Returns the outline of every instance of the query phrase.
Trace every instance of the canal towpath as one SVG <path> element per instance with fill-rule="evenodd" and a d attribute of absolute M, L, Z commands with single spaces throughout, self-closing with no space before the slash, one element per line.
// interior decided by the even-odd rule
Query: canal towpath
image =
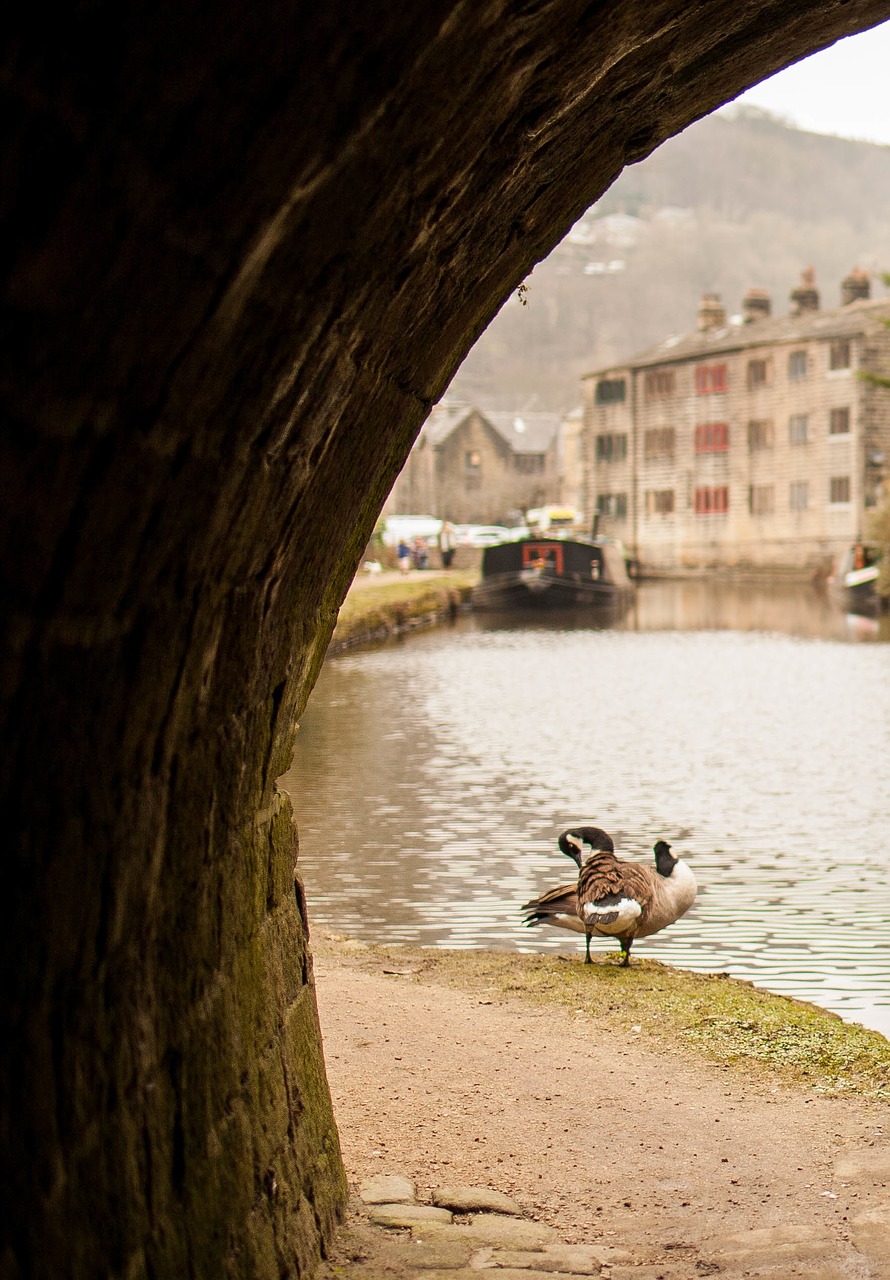
<path fill-rule="evenodd" d="M 886 1280 L 890 1275 L 890 1157 L 886 1103 L 856 1096 L 827 1096 L 815 1087 L 648 1038 L 648 1028 L 633 1024 L 607 1034 L 587 1012 L 548 1008 L 527 995 L 518 961 L 516 991 L 446 978 L 419 948 L 378 948 L 330 934 L 313 938 L 317 991 L 331 1088 L 352 1195 L 349 1212 L 321 1274 L 324 1280 L 473 1280 L 487 1270 L 498 1280 L 554 1280 L 583 1275 L 612 1280 L 689 1280 L 712 1275 L 734 1280 Z M 634 969 L 620 973 L 621 983 L 634 981 Z"/>

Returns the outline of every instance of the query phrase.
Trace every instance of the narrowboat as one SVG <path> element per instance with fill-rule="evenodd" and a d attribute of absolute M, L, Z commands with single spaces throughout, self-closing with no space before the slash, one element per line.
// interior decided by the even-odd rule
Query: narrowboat
<path fill-rule="evenodd" d="M 629 602 L 634 589 L 621 543 L 602 538 L 565 537 L 538 535 L 490 546 L 483 553 L 480 581 L 472 593 L 472 607 L 479 609 L 562 609 L 580 606 L 621 606 Z"/>

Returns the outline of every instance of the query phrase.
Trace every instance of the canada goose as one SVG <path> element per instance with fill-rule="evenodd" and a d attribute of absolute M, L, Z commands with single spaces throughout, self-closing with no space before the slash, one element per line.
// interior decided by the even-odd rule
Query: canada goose
<path fill-rule="evenodd" d="M 667 842 L 661 839 L 654 845 L 655 867 L 620 860 L 615 856 L 613 842 L 606 832 L 597 827 L 575 827 L 562 832 L 558 841 L 560 850 L 576 862 L 579 869 L 577 884 L 558 886 L 523 906 L 528 926 L 544 922 L 585 934 L 585 963 L 591 963 L 590 940 L 593 934 L 616 937 L 621 945 L 623 967 L 629 966 L 630 950 L 634 939 L 650 936 L 677 920 L 689 909 L 696 897 L 696 883 L 693 873 L 683 861 L 674 857 Z M 584 844 L 593 850 L 585 861 L 582 855 Z"/>

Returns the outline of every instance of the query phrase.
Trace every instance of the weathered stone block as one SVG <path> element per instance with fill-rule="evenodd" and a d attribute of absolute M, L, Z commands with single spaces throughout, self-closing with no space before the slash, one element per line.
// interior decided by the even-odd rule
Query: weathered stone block
<path fill-rule="evenodd" d="M 409 1203 L 416 1200 L 416 1191 L 414 1183 L 409 1179 L 401 1175 L 379 1175 L 362 1181 L 359 1194 L 362 1201 L 367 1205 Z"/>
<path fill-rule="evenodd" d="M 503 1193 L 486 1187 L 451 1186 L 433 1191 L 432 1200 L 434 1204 L 443 1206 L 459 1213 L 471 1213 L 480 1212 L 522 1216 L 522 1209 L 515 1201 Z"/>

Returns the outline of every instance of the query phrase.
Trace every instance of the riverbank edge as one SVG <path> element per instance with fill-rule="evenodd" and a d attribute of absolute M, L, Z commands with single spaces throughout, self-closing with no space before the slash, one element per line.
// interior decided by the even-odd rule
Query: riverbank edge
<path fill-rule="evenodd" d="M 477 567 L 448 571 L 410 571 L 406 576 L 391 570 L 372 576 L 361 575 L 354 580 L 341 607 L 326 656 L 333 656 L 353 648 L 372 645 L 419 630 L 446 624 L 470 605 L 473 589 L 481 578 Z M 766 571 L 728 570 L 677 570 L 662 572 L 647 572 L 638 582 L 692 582 L 701 584 L 716 581 L 768 586 L 811 587 L 817 591 L 824 590 L 824 584 L 799 576 Z"/>
<path fill-rule="evenodd" d="M 350 649 L 381 642 L 417 630 L 444 624 L 453 620 L 462 609 L 468 606 L 473 588 L 480 578 L 477 571 L 464 570 L 451 572 L 414 571 L 395 580 L 388 574 L 383 582 L 361 577 L 353 583 L 343 603 L 326 655 L 332 656 Z"/>
<path fill-rule="evenodd" d="M 890 1099 L 890 1041 L 879 1032 L 845 1020 L 818 1005 L 770 992 L 726 973 L 698 973 L 653 960 L 634 958 L 628 970 L 618 964 L 618 953 L 598 956 L 588 967 L 579 956 L 526 953 L 479 948 L 453 949 L 405 944 L 375 944 L 322 930 L 313 931 L 312 952 L 320 960 L 327 958 L 365 972 L 394 974 L 414 983 L 455 988 L 506 1003 L 516 1000 L 555 1008 L 568 1018 L 582 1017 L 608 1036 L 632 1036 L 688 1057 L 704 1057 L 730 1070 L 767 1079 L 783 1087 L 801 1089 L 827 1096 L 850 1097 L 886 1104 Z"/>

